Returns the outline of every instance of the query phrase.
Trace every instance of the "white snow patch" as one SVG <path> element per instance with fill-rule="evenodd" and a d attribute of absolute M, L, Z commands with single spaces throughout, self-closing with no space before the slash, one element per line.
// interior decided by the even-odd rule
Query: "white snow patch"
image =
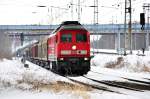
<path fill-rule="evenodd" d="M 136 92 L 134 91 L 124 92 L 128 94 L 121 94 L 108 92 L 99 90 L 95 90 L 87 92 L 82 96 L 78 95 L 80 94 L 75 94 L 71 92 L 63 91 L 56 93 L 50 90 L 48 91 L 37 91 L 27 90 L 33 87 L 33 85 L 27 82 L 32 82 L 48 84 L 52 82 L 55 82 L 60 81 L 72 83 L 72 82 L 65 78 L 60 76 L 29 62 L 25 63 L 29 64 L 29 68 L 25 68 L 23 64 L 18 60 L 11 60 L 3 59 L 0 63 L 0 99 L 20 99 L 21 96 L 21 99 L 56 99 L 121 99 L 150 99 L 150 91 L 140 92 Z M 118 80 L 122 81 L 124 80 L 120 77 L 123 77 L 145 81 L 149 81 L 144 79 L 145 78 L 150 78 L 150 73 L 147 71 L 143 70 L 144 66 L 150 67 L 150 56 L 138 56 L 134 55 L 122 56 L 123 58 L 123 63 L 120 65 L 124 65 L 119 68 L 107 68 L 105 67 L 107 63 L 113 62 L 117 62 L 117 58 L 121 56 L 117 55 L 109 55 L 99 54 L 94 57 L 91 61 L 92 65 L 91 70 L 92 70 L 101 74 L 95 74 L 90 72 L 89 71 L 88 76 L 92 77 L 96 76 L 96 79 L 103 80 Z M 85 82 L 85 79 L 81 79 L 81 77 L 76 78 L 79 80 L 84 80 Z M 118 91 L 123 91 L 120 89 L 118 89 Z M 19 89 L 25 89 L 24 91 Z"/>
<path fill-rule="evenodd" d="M 5 90 L 4 91 L 0 93 L 0 99 L 77 99 L 77 97 L 76 97 L 71 94 L 63 92 L 62 94 L 62 92 L 55 94 L 57 93 L 49 92 L 44 91 L 46 92 L 38 92 L 24 91 L 13 89 L 7 89 Z"/>
<path fill-rule="evenodd" d="M 121 68 L 111 68 L 114 69 L 119 69 L 123 71 L 130 72 L 139 72 L 150 73 L 150 56 L 145 56 L 129 55 L 125 56 L 113 55 L 109 55 L 99 54 L 95 56 L 91 61 L 92 66 L 98 66 L 102 68 L 104 68 L 110 64 L 110 65 L 113 64 L 117 63 L 117 61 L 118 57 L 122 57 L 123 58 L 123 62 L 120 64 L 116 64 L 117 66 L 115 67 L 120 67 Z"/>
<path fill-rule="evenodd" d="M 62 81 L 70 82 L 69 80 L 65 78 L 55 74 L 36 65 L 29 62 L 25 62 L 28 64 L 29 64 L 29 68 L 25 68 L 23 64 L 18 60 L 10 60 L 4 59 L 4 60 L 0 62 L 0 86 L 3 87 L 15 86 L 20 87 L 22 86 L 25 87 L 25 88 L 30 86 L 30 85 L 28 86 L 28 83 L 41 83 L 48 84 L 53 82 Z"/>

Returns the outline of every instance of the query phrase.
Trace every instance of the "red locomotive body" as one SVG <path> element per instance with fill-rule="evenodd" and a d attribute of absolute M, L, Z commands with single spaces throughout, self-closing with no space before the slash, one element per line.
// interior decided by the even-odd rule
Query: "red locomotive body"
<path fill-rule="evenodd" d="M 33 55 L 41 58 L 40 62 L 43 66 L 43 61 L 47 63 L 45 64 L 49 64 L 47 67 L 57 72 L 65 74 L 78 74 L 82 75 L 87 73 L 90 69 L 90 34 L 81 24 L 76 21 L 67 21 L 62 24 L 61 24 L 59 28 L 58 28 L 46 39 L 41 42 L 41 44 L 38 44 L 38 52 L 41 52 L 37 54 L 39 55 Z M 46 61 L 45 58 L 45 57 L 47 57 Z M 40 54 L 43 53 L 45 54 Z"/>
<path fill-rule="evenodd" d="M 51 61 L 52 61 L 51 68 L 52 69 L 59 72 L 76 73 L 86 74 L 90 69 L 90 35 L 88 31 L 84 28 L 83 27 L 83 26 L 78 23 L 78 24 L 67 23 L 60 26 L 60 28 L 55 31 L 53 35 L 49 37 L 48 42 L 48 60 Z"/>

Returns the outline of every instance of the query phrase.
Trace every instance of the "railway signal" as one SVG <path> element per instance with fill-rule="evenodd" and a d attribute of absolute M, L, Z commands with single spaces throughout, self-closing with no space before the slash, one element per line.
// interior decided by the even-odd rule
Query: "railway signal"
<path fill-rule="evenodd" d="M 141 30 L 144 30 L 145 22 L 145 13 L 140 13 L 140 25 L 142 25 Z"/>

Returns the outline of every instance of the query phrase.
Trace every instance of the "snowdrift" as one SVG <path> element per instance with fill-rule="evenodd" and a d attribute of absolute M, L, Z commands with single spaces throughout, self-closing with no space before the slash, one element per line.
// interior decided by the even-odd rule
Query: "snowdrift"
<path fill-rule="evenodd" d="M 19 88 L 17 87 L 27 88 L 31 88 L 36 85 L 39 84 L 44 84 L 57 83 L 57 81 L 68 82 L 70 81 L 66 79 L 65 78 L 48 71 L 40 67 L 29 62 L 26 62 L 29 64 L 29 68 L 25 68 L 23 64 L 18 60 L 11 60 L 3 59 L 2 61 L 1 59 L 0 66 L 0 87 L 3 88 L 1 87 L 6 87 L 13 86 Z"/>
<path fill-rule="evenodd" d="M 110 55 L 98 54 L 100 55 L 96 55 L 91 61 L 92 66 L 98 66 L 104 68 L 120 69 L 124 71 L 131 72 L 145 72 L 150 73 L 150 56 L 144 56 L 130 55 L 124 56 L 114 55 Z"/>

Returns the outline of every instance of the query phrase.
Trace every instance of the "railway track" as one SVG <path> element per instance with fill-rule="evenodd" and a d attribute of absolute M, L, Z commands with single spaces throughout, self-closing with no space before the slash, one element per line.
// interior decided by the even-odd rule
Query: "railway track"
<path fill-rule="evenodd" d="M 150 81 L 150 78 L 143 78 L 145 79 Z"/>
<path fill-rule="evenodd" d="M 114 87 L 115 88 L 121 88 L 134 91 L 144 92 L 144 89 L 142 88 L 137 88 L 129 86 L 128 87 L 128 83 L 115 82 L 111 81 L 103 81 L 97 80 L 86 76 L 86 75 L 84 76 L 80 76 L 83 77 L 85 79 L 90 80 L 90 82 L 95 83 L 99 83 L 97 84 L 92 84 L 86 83 L 82 81 L 73 79 L 73 78 L 77 78 L 75 77 L 71 78 L 73 77 L 63 76 L 64 77 L 65 77 L 70 80 L 76 83 L 81 84 L 87 86 L 89 86 L 95 89 L 106 91 L 111 92 L 122 94 L 125 94 L 117 91 L 112 90 L 107 87 L 106 86 Z M 105 86 L 101 86 L 100 84 L 102 84 L 107 85 Z M 150 87 L 149 89 L 148 86 L 145 86 L 145 88 L 148 88 L 150 91 Z M 51 71 L 54 73 L 57 73 L 55 72 Z M 130 83 L 129 85 L 131 85 Z M 137 85 L 139 85 L 138 83 Z"/>
<path fill-rule="evenodd" d="M 121 83 L 110 81 L 105 81 L 99 80 L 92 78 L 88 77 L 87 75 L 83 76 L 79 76 L 83 78 L 83 79 L 87 79 L 85 80 L 90 81 L 88 83 L 83 81 L 80 81 L 80 79 L 75 80 L 77 79 L 73 79 L 78 77 L 71 77 L 58 74 L 58 73 L 51 70 L 50 71 L 60 76 L 66 77 L 68 79 L 73 82 L 83 85 L 91 87 L 91 88 L 104 91 L 117 93 L 120 94 L 127 94 L 123 92 L 121 92 L 114 90 L 113 89 L 114 88 L 122 88 L 128 90 L 136 91 L 140 92 L 144 92 L 143 89 L 139 88 L 134 88 L 130 86 L 127 86 L 127 84 L 124 84 L 120 82 Z M 45 68 L 45 69 L 50 70 L 46 68 Z M 150 89 L 148 86 L 149 90 L 150 90 Z M 93 83 L 95 84 L 90 84 Z M 112 87 L 112 89 L 111 88 L 109 87 Z M 41 67 L 43 68 L 45 67 Z"/>
<path fill-rule="evenodd" d="M 75 83 L 76 83 L 86 86 L 91 87 L 91 88 L 103 91 L 112 92 L 120 94 L 124 94 L 117 91 L 114 91 L 106 87 L 98 85 L 91 84 L 87 83 L 77 80 L 76 80 L 71 77 L 63 75 L 61 75 L 54 71 L 50 70 L 52 72 L 58 75 L 66 78 Z M 80 76 L 88 80 L 89 80 L 91 79 L 88 79 L 83 76 Z M 76 78 L 75 76 L 74 78 Z M 91 81 L 92 81 L 93 80 L 91 80 Z"/>
<path fill-rule="evenodd" d="M 118 53 L 112 52 L 107 52 L 95 51 L 91 51 L 92 55 L 93 53 L 96 54 L 103 54 L 116 55 L 120 55 Z"/>
<path fill-rule="evenodd" d="M 146 87 L 146 85 L 150 86 L 150 82 L 146 81 L 143 81 L 129 78 L 119 76 L 121 77 L 119 78 L 122 78 L 126 80 L 131 81 L 134 83 L 141 83 L 138 85 L 143 85 L 143 83 Z M 103 74 L 98 72 L 92 71 L 89 72 L 97 73 L 98 74 L 103 75 Z M 107 75 L 111 76 L 115 76 L 116 75 L 106 74 Z M 146 80 L 150 80 L 150 79 L 146 79 Z M 144 77 L 144 79 L 145 79 L 145 78 Z"/>
<path fill-rule="evenodd" d="M 99 82 L 98 83 L 107 85 L 112 87 L 116 87 L 126 89 L 136 91 L 144 92 L 144 91 L 140 89 L 127 86 L 124 85 L 120 83 L 121 84 L 117 83 L 116 83 L 112 81 L 101 81 L 91 78 L 84 76 L 86 78 L 91 80 L 95 82 Z"/>
<path fill-rule="evenodd" d="M 122 94 L 124 93 L 122 93 L 117 91 L 113 91 L 113 90 L 107 88 L 107 87 L 95 85 L 94 84 L 90 84 L 80 81 L 73 79 L 69 77 L 65 77 L 68 79 L 76 83 L 81 84 L 86 86 L 90 86 L 90 87 L 95 89 L 104 91 L 117 93 Z"/>
<path fill-rule="evenodd" d="M 127 92 L 128 90 L 132 91 L 143 92 L 145 91 L 137 88 L 134 88 L 126 86 L 120 85 L 122 84 L 119 85 L 115 83 L 112 82 L 102 81 L 92 79 L 85 76 L 80 76 L 90 81 L 90 84 L 85 81 L 86 82 L 80 81 L 80 79 L 75 80 L 73 76 L 73 78 L 67 77 L 65 77 L 72 81 L 76 83 L 92 87 L 92 88 L 105 91 L 110 92 L 121 94 L 127 95 L 128 94 Z M 91 83 L 95 83 L 96 84 L 91 84 Z M 124 89 L 126 90 L 121 90 L 120 89 Z M 120 90 L 121 91 L 117 91 L 119 90 Z"/>
<path fill-rule="evenodd" d="M 83 77 L 94 82 L 107 85 L 108 86 L 120 88 L 131 90 L 135 91 L 144 92 L 144 90 L 150 90 L 149 83 L 149 82 L 142 81 L 131 79 L 126 78 L 122 77 L 121 78 L 131 81 L 138 82 L 142 83 L 142 84 L 127 82 L 121 82 L 117 81 L 119 82 L 115 81 L 106 81 L 98 80 L 91 78 L 86 75 L 85 76 L 81 76 Z M 68 78 L 69 79 L 72 81 L 77 82 L 81 84 L 84 84 L 89 86 L 89 84 L 83 83 L 83 82 Z M 109 91 L 107 87 L 101 86 L 99 87 L 103 89 L 106 90 L 107 88 L 107 91 L 114 92 L 114 91 L 109 89 Z M 94 84 L 94 87 L 92 84 L 92 87 L 98 89 L 100 88 L 97 88 L 97 85 L 96 88 Z"/>

